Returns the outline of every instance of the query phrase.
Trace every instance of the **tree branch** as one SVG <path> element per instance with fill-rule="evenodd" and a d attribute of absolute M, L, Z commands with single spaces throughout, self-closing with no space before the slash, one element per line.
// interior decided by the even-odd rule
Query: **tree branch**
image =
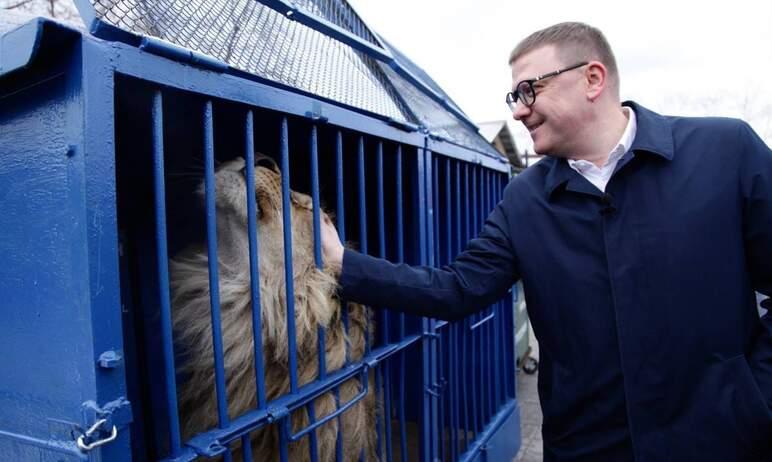
<path fill-rule="evenodd" d="M 7 6 L 2 9 L 9 10 L 14 9 L 24 5 L 34 0 L 22 0 L 22 1 L 13 5 Z"/>

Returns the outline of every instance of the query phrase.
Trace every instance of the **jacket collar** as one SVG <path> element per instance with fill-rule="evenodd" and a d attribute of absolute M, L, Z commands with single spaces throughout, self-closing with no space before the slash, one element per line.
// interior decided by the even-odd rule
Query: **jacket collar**
<path fill-rule="evenodd" d="M 658 155 L 667 160 L 672 160 L 674 156 L 674 148 L 672 132 L 669 122 L 664 116 L 647 109 L 632 101 L 626 101 L 621 105 L 630 107 L 635 112 L 637 121 L 637 132 L 630 149 L 633 152 L 647 152 Z M 545 181 L 545 192 L 551 197 L 555 189 L 569 182 L 568 189 L 580 192 L 596 195 L 600 194 L 591 184 L 569 166 L 564 158 L 549 157 L 541 162 L 547 161 L 551 162 Z"/>

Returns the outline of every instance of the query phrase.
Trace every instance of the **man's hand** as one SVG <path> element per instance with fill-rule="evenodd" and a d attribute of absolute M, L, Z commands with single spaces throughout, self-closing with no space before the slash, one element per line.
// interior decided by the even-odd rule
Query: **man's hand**
<path fill-rule="evenodd" d="M 321 225 L 321 242 L 323 255 L 323 259 L 325 266 L 331 267 L 337 272 L 342 268 L 342 264 L 344 249 L 336 229 L 327 215 L 324 214 Z"/>

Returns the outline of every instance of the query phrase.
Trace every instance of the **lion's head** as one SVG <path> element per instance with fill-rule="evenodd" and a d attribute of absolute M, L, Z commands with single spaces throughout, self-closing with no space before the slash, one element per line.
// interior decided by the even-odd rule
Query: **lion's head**
<path fill-rule="evenodd" d="M 255 190 L 261 313 L 263 341 L 270 344 L 272 353 L 277 360 L 287 360 L 287 344 L 285 264 L 281 177 L 275 163 L 267 156 L 257 156 L 255 170 Z M 219 166 L 215 176 L 215 194 L 220 292 L 223 323 L 227 323 L 232 315 L 240 318 L 232 320 L 249 328 L 251 324 L 251 316 L 240 319 L 251 312 L 242 304 L 251 302 L 246 182 L 246 165 L 243 158 L 237 158 Z M 295 321 L 299 354 L 305 354 L 304 347 L 315 347 L 317 325 L 327 326 L 339 307 L 335 298 L 336 283 L 332 270 L 321 270 L 316 267 L 313 249 L 313 213 L 311 197 L 291 190 L 290 195 L 291 219 L 293 286 L 295 298 Z M 200 299 L 203 308 L 209 311 L 207 257 L 205 246 L 201 245 L 172 260 L 172 284 L 175 306 L 191 306 L 191 297 Z M 204 185 L 202 181 L 197 194 L 203 202 Z M 185 338 L 177 338 L 183 345 L 190 344 Z M 177 329 L 182 336 L 190 329 Z"/>

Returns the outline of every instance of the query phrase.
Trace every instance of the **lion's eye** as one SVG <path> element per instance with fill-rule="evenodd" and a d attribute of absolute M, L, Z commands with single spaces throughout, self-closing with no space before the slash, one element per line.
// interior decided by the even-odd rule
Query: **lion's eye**
<path fill-rule="evenodd" d="M 263 208 L 261 204 L 261 198 L 259 193 L 255 191 L 256 218 L 259 220 L 262 219 L 264 214 L 263 212 Z"/>

